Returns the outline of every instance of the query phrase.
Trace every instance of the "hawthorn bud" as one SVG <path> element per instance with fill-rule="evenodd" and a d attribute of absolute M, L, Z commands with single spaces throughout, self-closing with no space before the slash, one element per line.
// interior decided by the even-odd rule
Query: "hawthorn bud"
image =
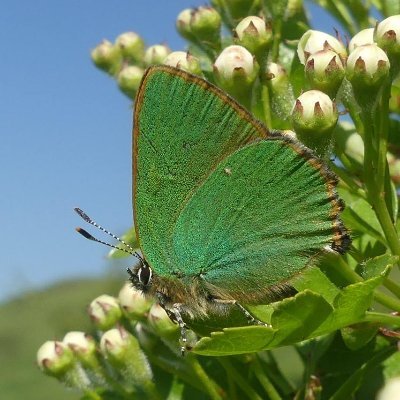
<path fill-rule="evenodd" d="M 369 28 L 360 31 L 350 40 L 348 48 L 350 53 L 357 47 L 364 45 L 370 44 L 374 44 L 374 28 Z"/>
<path fill-rule="evenodd" d="M 119 48 L 107 40 L 103 40 L 102 42 L 91 51 L 91 58 L 94 63 L 98 68 L 103 70 L 111 75 L 115 74 L 119 70 L 121 63 L 121 54 Z"/>
<path fill-rule="evenodd" d="M 100 349 L 103 354 L 112 365 L 121 371 L 127 380 L 133 382 L 144 389 L 148 393 L 152 391 L 153 395 L 145 398 L 159 398 L 154 393 L 155 389 L 154 384 L 152 381 L 153 376 L 151 368 L 144 353 L 141 349 L 137 339 L 123 328 L 121 327 L 105 331 L 100 340 Z"/>
<path fill-rule="evenodd" d="M 247 49 L 256 56 L 259 62 L 267 56 L 267 52 L 272 40 L 272 30 L 270 24 L 267 24 L 262 18 L 255 16 L 249 16 L 240 21 L 235 30 L 235 34 L 236 38 L 235 42 L 239 45 L 241 45 Z"/>
<path fill-rule="evenodd" d="M 307 146 L 316 151 L 320 156 L 324 156 L 328 152 L 332 136 L 333 130 L 337 123 L 338 115 L 336 104 L 323 92 L 316 90 L 310 90 L 299 96 L 295 103 L 292 113 L 292 122 L 298 139 Z"/>
<path fill-rule="evenodd" d="M 347 54 L 346 50 L 342 42 L 330 35 L 323 32 L 312 30 L 307 30 L 300 39 L 298 44 L 297 53 L 301 63 L 305 64 L 308 59 L 310 55 L 322 50 L 331 50 L 338 54 L 343 61 L 346 58 Z"/>
<path fill-rule="evenodd" d="M 108 329 L 116 324 L 122 316 L 122 312 L 117 299 L 111 296 L 107 295 L 101 295 L 95 299 L 91 302 L 88 308 L 88 313 L 91 319 L 98 329 L 103 330 Z"/>
<path fill-rule="evenodd" d="M 139 35 L 134 32 L 127 32 L 118 36 L 115 42 L 115 44 L 120 50 L 122 57 L 127 60 L 135 62 L 142 60 L 144 55 L 144 41 Z"/>
<path fill-rule="evenodd" d="M 397 60 L 400 56 L 400 15 L 395 15 L 389 17 L 378 23 L 375 29 L 374 36 L 375 40 L 380 47 L 385 50 L 389 57 L 397 57 Z"/>
<path fill-rule="evenodd" d="M 375 90 L 389 77 L 390 62 L 385 52 L 375 44 L 370 44 L 357 47 L 350 54 L 347 61 L 346 72 L 347 77 L 356 92 L 362 91 L 369 88 Z M 369 92 L 366 96 L 370 96 Z"/>
<path fill-rule="evenodd" d="M 225 48 L 217 58 L 213 67 L 215 77 L 218 84 L 229 93 L 248 106 L 246 103 L 251 96 L 250 95 L 253 84 L 257 76 L 259 68 L 251 53 L 242 46 L 233 45 Z"/>
<path fill-rule="evenodd" d="M 198 75 L 202 75 L 202 71 L 200 66 L 200 62 L 198 58 L 193 56 L 189 53 L 181 51 L 177 51 L 169 54 L 164 61 L 164 65 L 169 65 L 186 71 Z"/>
<path fill-rule="evenodd" d="M 313 89 L 321 90 L 334 98 L 338 90 L 345 75 L 345 72 L 343 64 L 338 54 L 331 50 L 322 50 L 310 55 L 307 60 L 305 67 L 305 73 Z"/>
<path fill-rule="evenodd" d="M 268 63 L 263 77 L 263 81 L 269 89 L 270 95 L 270 102 L 273 112 L 282 120 L 287 121 L 291 113 L 293 104 L 295 99 L 292 86 L 291 85 L 286 71 L 280 64 L 274 63 Z"/>
<path fill-rule="evenodd" d="M 215 47 L 216 43 L 219 47 L 220 40 L 221 18 L 218 12 L 214 8 L 210 7 L 203 6 L 197 8 L 192 11 L 190 22 L 190 30 L 195 39 L 201 42 L 206 43 L 212 47 Z"/>
<path fill-rule="evenodd" d="M 178 334 L 179 326 L 173 322 L 172 322 L 165 311 L 159 304 L 155 303 L 151 308 L 149 312 L 148 317 L 149 324 L 158 335 L 162 337 L 171 338 L 171 337 L 175 339 Z"/>
<path fill-rule="evenodd" d="M 176 27 L 181 36 L 188 40 L 192 41 L 194 40 L 194 36 L 191 29 L 191 25 L 192 15 L 194 10 L 192 9 L 183 9 L 185 10 L 181 11 L 177 18 L 176 23 Z"/>
<path fill-rule="evenodd" d="M 145 64 L 148 66 L 162 64 L 167 56 L 171 51 L 167 46 L 158 44 L 159 45 L 154 45 L 149 47 L 145 52 L 144 59 Z"/>
<path fill-rule="evenodd" d="M 144 73 L 143 69 L 136 66 L 127 66 L 122 69 L 118 75 L 117 80 L 119 87 L 123 93 L 125 93 L 129 98 L 134 99 L 136 92 L 139 87 L 142 77 Z"/>
<path fill-rule="evenodd" d="M 86 333 L 77 331 L 73 331 L 68 333 L 64 336 L 63 343 L 69 347 L 81 362 L 85 365 L 92 365 L 93 358 L 96 353 L 96 344 L 92 336 L 91 336 Z"/>
<path fill-rule="evenodd" d="M 38 349 L 37 356 L 37 363 L 40 369 L 45 373 L 52 376 L 60 378 L 69 370 L 73 367 L 74 362 L 75 362 L 73 353 L 67 345 L 62 342 L 56 341 L 47 341 Z"/>
<path fill-rule="evenodd" d="M 134 288 L 131 283 L 127 282 L 122 288 L 119 293 L 118 298 L 121 307 L 127 316 L 134 319 L 139 318 L 143 318 L 147 313 L 151 307 L 153 303 L 153 301 L 145 297 L 142 292 L 139 291 Z"/>

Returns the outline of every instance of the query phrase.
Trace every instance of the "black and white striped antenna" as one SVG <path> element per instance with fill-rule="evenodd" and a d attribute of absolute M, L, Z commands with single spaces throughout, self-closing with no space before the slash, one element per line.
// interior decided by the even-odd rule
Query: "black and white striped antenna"
<path fill-rule="evenodd" d="M 84 212 L 80 208 L 76 207 L 74 210 L 84 221 L 94 226 L 103 232 L 112 237 L 124 245 L 127 249 L 117 246 L 113 245 L 109 243 L 96 238 L 82 228 L 79 227 L 75 230 L 84 237 L 89 240 L 94 241 L 115 249 L 122 251 L 135 257 L 144 263 L 144 260 L 132 246 L 128 243 L 122 239 L 112 233 L 98 224 L 93 220 Z"/>

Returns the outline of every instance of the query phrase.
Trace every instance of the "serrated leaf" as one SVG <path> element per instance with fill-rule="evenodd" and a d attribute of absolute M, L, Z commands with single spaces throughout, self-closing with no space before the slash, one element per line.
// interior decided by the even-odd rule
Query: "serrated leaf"
<path fill-rule="evenodd" d="M 365 200 L 350 193 L 347 189 L 341 188 L 339 191 L 341 196 L 346 203 L 346 207 L 342 214 L 342 218 L 346 226 L 350 226 L 353 231 L 357 231 L 371 236 L 380 242 L 385 243 L 382 229 L 370 204 Z"/>
<path fill-rule="evenodd" d="M 342 328 L 341 332 L 342 338 L 346 346 L 351 350 L 357 350 L 363 347 L 371 341 L 375 336 L 379 328 L 376 324 L 366 323 L 356 324 L 348 327 Z"/>
<path fill-rule="evenodd" d="M 385 254 L 378 256 L 368 260 L 365 263 L 361 264 L 357 271 L 364 279 L 366 279 L 374 277 L 379 276 L 386 272 L 387 268 L 392 266 L 397 263 L 399 258 L 398 256 L 394 256 L 390 254 Z"/>
<path fill-rule="evenodd" d="M 331 304 L 340 291 L 328 278 L 318 267 L 315 266 L 304 269 L 291 283 L 298 292 L 308 289 L 323 296 L 326 301 Z"/>
<path fill-rule="evenodd" d="M 202 355 L 217 356 L 237 354 L 241 354 L 260 351 L 266 349 L 273 338 L 276 331 L 272 328 L 260 326 L 247 326 L 249 327 L 230 328 L 226 328 L 221 332 L 215 332 L 211 334 L 211 337 L 204 337 L 197 343 L 192 352 Z"/>

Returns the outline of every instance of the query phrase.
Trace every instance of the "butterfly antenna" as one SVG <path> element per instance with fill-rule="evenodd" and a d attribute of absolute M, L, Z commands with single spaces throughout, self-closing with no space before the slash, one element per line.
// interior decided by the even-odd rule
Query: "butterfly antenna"
<path fill-rule="evenodd" d="M 137 258 L 141 261 L 144 261 L 142 257 L 135 251 L 131 245 L 122 239 L 112 233 L 98 224 L 79 208 L 75 207 L 74 210 L 80 217 L 88 223 L 94 226 L 103 232 L 114 238 L 128 248 L 129 250 L 119 247 L 98 239 L 93 236 L 82 228 L 79 227 L 75 230 L 87 239 L 94 241 L 115 249 L 120 250 Z"/>

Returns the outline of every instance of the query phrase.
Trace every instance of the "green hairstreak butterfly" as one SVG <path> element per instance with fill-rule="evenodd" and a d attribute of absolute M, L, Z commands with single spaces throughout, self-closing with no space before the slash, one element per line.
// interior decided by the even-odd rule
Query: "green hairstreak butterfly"
<path fill-rule="evenodd" d="M 293 277 L 310 264 L 312 258 L 326 251 L 345 252 L 351 241 L 340 218 L 343 205 L 336 192 L 337 179 L 324 163 L 307 148 L 293 138 L 278 132 L 270 131 L 228 95 L 207 81 L 178 69 L 166 66 L 154 66 L 146 71 L 136 98 L 134 120 L 133 149 L 133 206 L 136 231 L 142 253 L 138 266 L 128 270 L 133 286 L 145 293 L 155 296 L 171 318 L 180 324 L 183 340 L 185 335 L 185 325 L 180 314 L 187 313 L 195 318 L 222 311 L 225 304 L 236 304 L 247 316 L 251 316 L 240 304 L 259 304 L 284 291 Z"/>

